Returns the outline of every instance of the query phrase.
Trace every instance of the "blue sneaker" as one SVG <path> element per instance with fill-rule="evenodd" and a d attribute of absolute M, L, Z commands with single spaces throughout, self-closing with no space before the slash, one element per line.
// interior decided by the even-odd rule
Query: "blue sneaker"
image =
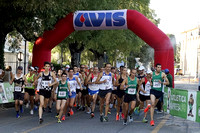
<path fill-rule="evenodd" d="M 34 106 L 34 111 L 37 111 L 38 109 L 38 107 L 36 106 Z"/>
<path fill-rule="evenodd" d="M 20 118 L 20 116 L 17 112 L 16 117 L 16 118 Z"/>

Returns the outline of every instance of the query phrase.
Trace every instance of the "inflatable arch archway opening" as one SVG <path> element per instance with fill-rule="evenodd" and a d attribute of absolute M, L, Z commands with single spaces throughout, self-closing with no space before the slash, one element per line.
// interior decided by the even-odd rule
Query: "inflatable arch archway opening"
<path fill-rule="evenodd" d="M 135 10 L 108 10 L 104 11 L 78 11 L 73 14 L 73 13 L 68 14 L 66 17 L 58 21 L 53 30 L 44 32 L 43 36 L 38 38 L 35 43 L 33 49 L 33 57 L 32 62 L 33 66 L 39 66 L 39 68 L 42 68 L 45 61 L 51 61 L 51 50 L 73 32 L 76 30 L 92 30 L 125 29 L 127 28 L 133 32 L 144 41 L 154 49 L 154 65 L 158 63 L 162 64 L 162 69 L 168 68 L 173 77 L 174 73 L 174 54 L 173 47 L 171 43 L 169 38 L 155 25 L 142 14 Z"/>

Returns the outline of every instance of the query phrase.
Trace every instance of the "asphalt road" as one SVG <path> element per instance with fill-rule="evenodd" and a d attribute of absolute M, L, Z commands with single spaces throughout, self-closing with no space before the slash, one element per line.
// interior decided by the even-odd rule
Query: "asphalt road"
<path fill-rule="evenodd" d="M 196 122 L 189 121 L 166 114 L 159 114 L 155 113 L 155 126 L 151 127 L 149 123 L 141 123 L 144 114 L 142 110 L 140 115 L 134 115 L 134 121 L 125 126 L 123 125 L 123 121 L 115 121 L 115 112 L 116 114 L 115 108 L 111 110 L 112 114 L 109 115 L 109 122 L 100 122 L 99 117 L 98 107 L 95 112 L 95 117 L 91 119 L 89 115 L 82 111 L 77 112 L 74 108 L 75 113 L 73 116 L 69 117 L 61 123 L 57 123 L 57 119 L 55 117 L 55 110 L 51 113 L 45 112 L 43 117 L 45 121 L 41 124 L 39 124 L 38 115 L 37 111 L 32 117 L 29 113 L 29 109 L 25 109 L 23 113 L 20 118 L 15 118 L 15 111 L 13 107 L 8 109 L 0 109 L 0 133 L 135 133 L 133 132 L 142 133 L 157 133 L 155 132 L 164 133 L 200 133 L 200 124 Z M 149 113 L 147 119 L 150 120 Z"/>

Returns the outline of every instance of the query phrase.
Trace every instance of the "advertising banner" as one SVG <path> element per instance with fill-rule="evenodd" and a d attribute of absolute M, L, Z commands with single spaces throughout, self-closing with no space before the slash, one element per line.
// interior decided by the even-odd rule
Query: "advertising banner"
<path fill-rule="evenodd" d="M 169 104 L 170 110 L 170 114 L 172 115 L 181 117 L 187 119 L 187 115 L 188 101 L 188 94 L 187 90 L 181 90 L 175 89 L 171 89 L 170 102 L 170 106 Z"/>
<path fill-rule="evenodd" d="M 14 85 L 10 85 L 9 83 L 0 83 L 0 103 L 5 103 L 14 102 L 13 97 Z"/>
<path fill-rule="evenodd" d="M 188 91 L 188 97 L 187 104 L 188 102 L 187 111 L 187 119 L 193 121 L 197 120 L 196 119 L 196 93 L 197 95 L 196 91 Z"/>
<path fill-rule="evenodd" d="M 112 10 L 94 11 L 76 11 L 74 14 L 73 21 L 74 29 L 77 30 L 97 30 L 120 29 L 127 29 L 127 10 L 125 9 L 123 10 Z"/>
<path fill-rule="evenodd" d="M 196 98 L 196 121 L 199 122 L 200 122 L 200 91 L 197 91 L 199 92 L 195 92 L 197 93 Z"/>

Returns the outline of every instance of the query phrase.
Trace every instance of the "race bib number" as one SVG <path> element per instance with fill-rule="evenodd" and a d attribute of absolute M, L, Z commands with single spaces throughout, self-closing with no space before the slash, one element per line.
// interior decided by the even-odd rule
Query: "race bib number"
<path fill-rule="evenodd" d="M 32 84 L 33 83 L 29 83 L 28 82 L 27 87 L 33 87 Z"/>
<path fill-rule="evenodd" d="M 58 96 L 61 97 L 66 97 L 66 92 L 64 91 L 59 91 Z"/>
<path fill-rule="evenodd" d="M 44 87 L 48 87 L 51 82 L 52 81 L 42 81 L 42 86 Z"/>
<path fill-rule="evenodd" d="M 21 92 L 21 87 L 17 86 L 16 85 L 14 90 L 17 92 Z"/>
<path fill-rule="evenodd" d="M 136 89 L 129 88 L 128 90 L 128 94 L 134 95 L 135 93 L 136 95 Z"/>
<path fill-rule="evenodd" d="M 161 83 L 157 81 L 154 81 L 153 83 L 153 87 L 156 88 L 161 88 Z"/>

